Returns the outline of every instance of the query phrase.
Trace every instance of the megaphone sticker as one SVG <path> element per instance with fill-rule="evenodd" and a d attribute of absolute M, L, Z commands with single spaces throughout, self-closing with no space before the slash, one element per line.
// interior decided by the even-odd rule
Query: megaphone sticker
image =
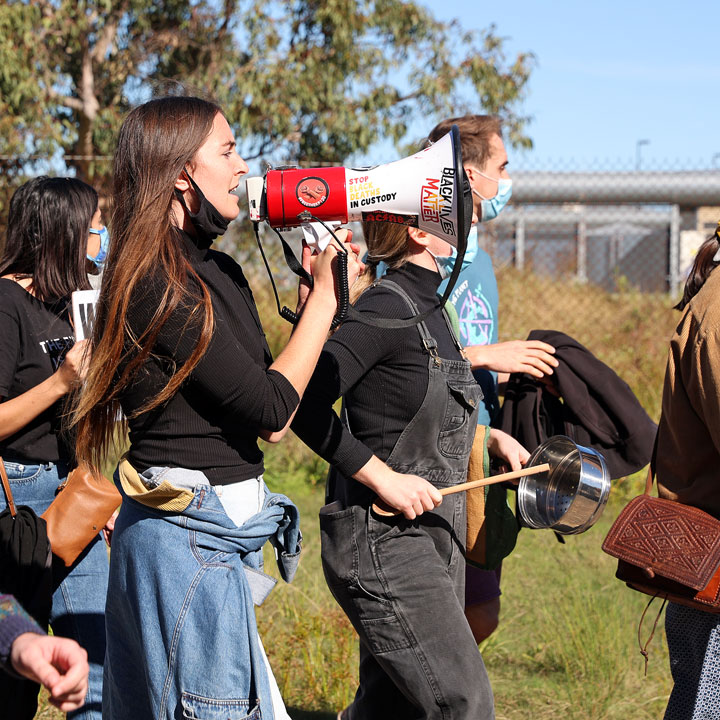
<path fill-rule="evenodd" d="M 381 189 L 375 186 L 369 175 L 366 174 L 359 177 L 348 177 L 348 195 L 349 209 L 351 210 L 373 205 L 392 202 L 396 199 L 398 193 L 383 193 Z"/>
<path fill-rule="evenodd" d="M 413 215 L 405 215 L 379 210 L 377 211 L 363 212 L 362 217 L 363 221 L 376 222 L 389 222 L 417 227 L 417 216 Z"/>
<path fill-rule="evenodd" d="M 320 206 L 327 200 L 329 193 L 329 187 L 326 181 L 320 177 L 312 176 L 300 181 L 296 187 L 296 197 L 303 206 L 311 208 L 316 208 Z"/>
<path fill-rule="evenodd" d="M 453 221 L 453 208 L 455 177 L 454 168 L 444 167 L 440 178 L 426 178 L 425 184 L 421 185 L 420 209 L 421 219 L 425 222 L 435 223 L 439 224 L 445 234 L 455 236 L 455 225 Z"/>

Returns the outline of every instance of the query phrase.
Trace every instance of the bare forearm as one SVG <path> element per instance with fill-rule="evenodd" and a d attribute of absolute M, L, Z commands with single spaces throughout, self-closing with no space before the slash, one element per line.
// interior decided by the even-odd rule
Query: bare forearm
<path fill-rule="evenodd" d="M 69 390 L 68 386 L 60 379 L 56 373 L 51 376 L 41 383 L 15 398 L 0 403 L 0 440 L 4 440 L 21 430 L 66 394 Z"/>
<path fill-rule="evenodd" d="M 472 370 L 478 369 L 495 370 L 495 368 L 491 367 L 491 355 L 488 351 L 488 345 L 471 345 L 464 348 L 464 352 L 467 358 L 470 361 Z"/>
<path fill-rule="evenodd" d="M 370 489 L 377 493 L 388 470 L 388 466 L 380 460 L 377 456 L 373 455 L 364 466 L 359 469 L 353 476 L 354 479 L 365 485 Z"/>
<path fill-rule="evenodd" d="M 538 378 L 553 374 L 554 368 L 558 366 L 558 360 L 554 357 L 555 349 L 546 343 L 539 341 L 509 341 L 495 344 L 469 346 L 465 348 L 465 353 L 469 360 L 473 369 L 480 369 L 504 373 L 526 373 Z"/>
<path fill-rule="evenodd" d="M 336 308 L 334 296 L 312 293 L 308 299 L 300 319 L 288 343 L 270 367 L 284 376 L 291 384 L 301 398 L 312 375 L 323 347 L 327 339 L 329 330 Z"/>

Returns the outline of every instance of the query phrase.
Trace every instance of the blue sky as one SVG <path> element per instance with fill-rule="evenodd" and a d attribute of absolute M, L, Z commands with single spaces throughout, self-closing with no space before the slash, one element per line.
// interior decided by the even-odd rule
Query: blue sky
<path fill-rule="evenodd" d="M 536 147 L 528 153 L 511 152 L 511 163 L 516 168 L 579 169 L 589 165 L 596 169 L 634 169 L 638 140 L 649 140 L 640 150 L 643 169 L 676 169 L 720 166 L 720 0 L 692 0 L 684 2 L 637 0 L 591 2 L 587 0 L 515 0 L 503 3 L 482 3 L 477 0 L 443 0 L 434 4 L 424 1 L 439 18 L 461 17 L 464 28 L 482 29 L 495 22 L 498 34 L 507 38 L 508 55 L 531 50 L 537 58 L 522 111 L 534 118 L 527 130 Z"/>

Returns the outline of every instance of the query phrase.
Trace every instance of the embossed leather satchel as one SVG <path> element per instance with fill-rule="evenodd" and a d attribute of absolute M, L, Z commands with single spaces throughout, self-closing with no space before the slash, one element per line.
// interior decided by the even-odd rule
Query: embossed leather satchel
<path fill-rule="evenodd" d="M 602 546 L 605 552 L 618 559 L 617 577 L 634 590 L 669 601 L 713 613 L 720 613 L 720 521 L 700 509 L 669 500 L 650 496 L 654 475 L 650 468 L 644 494 L 633 499 L 622 511 L 611 528 Z"/>

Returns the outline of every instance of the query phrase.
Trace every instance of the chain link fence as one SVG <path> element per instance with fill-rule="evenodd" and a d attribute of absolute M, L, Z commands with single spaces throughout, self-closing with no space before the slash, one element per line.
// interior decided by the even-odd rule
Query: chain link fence
<path fill-rule="evenodd" d="M 700 244 L 715 228 L 720 217 L 720 171 L 707 171 L 599 173 L 523 172 L 515 174 L 513 204 L 487 229 L 488 241 L 499 263 L 512 262 L 515 267 L 554 277 L 573 276 L 578 282 L 598 285 L 611 292 L 626 284 L 646 292 L 678 292 Z"/>
<path fill-rule="evenodd" d="M 720 170 L 591 171 L 569 172 L 541 170 L 513 173 L 513 201 L 495 221 L 481 225 L 480 242 L 492 257 L 500 290 L 499 333 L 501 340 L 522 339 L 534 328 L 562 330 L 583 343 L 627 381 L 653 417 L 659 416 L 667 343 L 679 316 L 671 309 L 681 294 L 688 271 L 701 244 L 714 232 L 720 218 Z"/>

